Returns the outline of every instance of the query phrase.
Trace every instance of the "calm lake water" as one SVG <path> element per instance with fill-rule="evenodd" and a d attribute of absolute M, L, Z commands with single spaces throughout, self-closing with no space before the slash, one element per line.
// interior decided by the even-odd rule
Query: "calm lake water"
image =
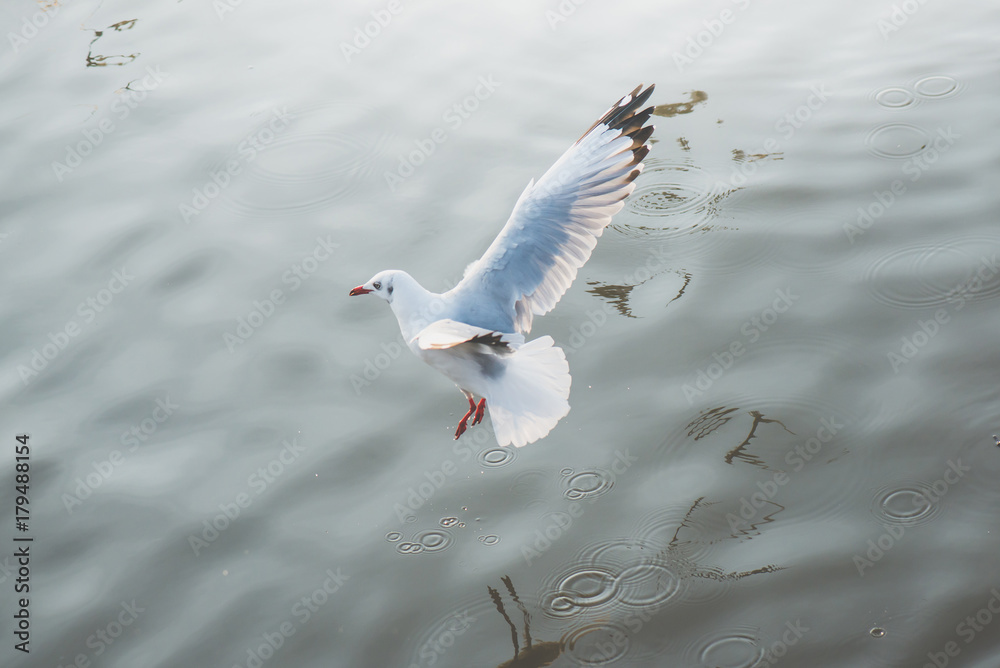
<path fill-rule="evenodd" d="M 998 666 L 1000 651 L 1000 415 L 1000 243 L 999 8 L 980 2 L 718 2 L 366 3 L 13 0 L 2 7 L 3 165 L 0 260 L 4 277 L 1 499 L 6 517 L 0 574 L 4 666 L 203 667 L 785 666 Z M 546 439 L 521 449 L 497 448 L 488 420 L 455 443 L 451 435 L 467 404 L 455 387 L 403 349 L 394 317 L 379 299 L 349 299 L 346 292 L 383 268 L 404 268 L 431 290 L 448 289 L 493 240 L 529 178 L 538 177 L 609 105 L 640 82 L 655 83 L 656 131 L 644 174 L 560 305 L 533 328 L 566 348 L 573 378 L 570 413 Z M 30 654 L 15 650 L 17 558 L 15 537 L 30 537 Z M 29 530 L 15 529 L 15 435 L 30 434 Z"/>

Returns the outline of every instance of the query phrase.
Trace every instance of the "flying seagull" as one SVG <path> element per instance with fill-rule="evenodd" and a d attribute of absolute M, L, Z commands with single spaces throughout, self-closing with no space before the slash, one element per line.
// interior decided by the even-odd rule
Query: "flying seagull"
<path fill-rule="evenodd" d="M 564 353 L 548 335 L 525 342 L 534 316 L 547 314 L 566 292 L 612 218 L 624 205 L 623 200 L 632 192 L 650 147 L 646 143 L 654 128 L 647 124 L 654 107 L 639 110 L 655 88 L 639 86 L 615 104 L 555 162 L 537 183 L 531 180 L 516 202 L 510 218 L 485 254 L 466 268 L 463 279 L 453 289 L 441 294 L 429 292 L 403 270 L 382 270 L 363 285 L 350 289 L 350 296 L 374 294 L 388 302 L 397 319 L 402 335 L 415 355 L 454 381 L 468 400 L 469 408 L 456 427 L 455 440 L 466 431 L 470 417 L 473 425 L 480 423 L 488 406 L 498 444 L 520 447 L 546 436 L 569 411 L 570 373 Z"/>

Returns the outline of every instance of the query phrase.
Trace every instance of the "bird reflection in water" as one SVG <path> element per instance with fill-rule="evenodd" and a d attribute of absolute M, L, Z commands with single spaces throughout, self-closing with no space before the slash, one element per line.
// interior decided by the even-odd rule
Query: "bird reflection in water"
<path fill-rule="evenodd" d="M 549 641 L 538 643 L 533 643 L 530 632 L 530 615 L 514 589 L 510 576 L 503 576 L 502 581 L 511 597 L 523 615 L 524 625 L 524 638 L 525 646 L 522 652 L 519 643 L 519 638 L 516 626 L 507 613 L 502 599 L 497 589 L 487 586 L 489 593 L 498 611 L 510 627 L 512 640 L 514 648 L 514 658 L 501 664 L 496 668 L 539 668 L 551 665 L 553 661 L 563 653 L 564 647 L 562 642 L 555 642 Z"/>
<path fill-rule="evenodd" d="M 588 293 L 596 295 L 602 298 L 622 315 L 628 318 L 636 318 L 631 309 L 629 302 L 631 292 L 635 287 L 639 287 L 658 275 L 659 272 L 646 279 L 634 284 L 608 284 L 598 281 L 588 281 Z M 691 274 L 683 270 L 672 270 L 684 280 L 677 294 L 668 301 L 667 305 L 678 299 L 683 295 L 691 280 Z"/>
<path fill-rule="evenodd" d="M 120 32 L 134 28 L 138 19 L 125 20 L 120 21 L 101 30 L 93 30 L 94 36 L 90 43 L 86 60 L 86 67 L 104 67 L 109 65 L 122 66 L 132 62 L 140 55 L 140 53 L 111 55 L 100 55 L 94 54 L 94 44 L 104 36 L 106 30 L 112 30 Z"/>
<path fill-rule="evenodd" d="M 690 113 L 694 110 L 696 106 L 707 101 L 708 97 L 706 91 L 694 90 L 688 93 L 690 100 L 677 103 L 658 105 L 654 108 L 653 114 L 662 117 L 671 117 Z"/>
<path fill-rule="evenodd" d="M 747 412 L 753 420 L 752 424 L 746 438 L 738 445 L 725 454 L 724 462 L 732 465 L 734 460 L 739 459 L 758 467 L 770 470 L 769 466 L 757 455 L 746 451 L 755 437 L 759 424 L 777 424 L 788 433 L 794 435 L 780 420 L 766 417 L 761 411 L 751 410 Z M 694 436 L 695 441 L 699 440 L 712 433 L 730 421 L 739 408 L 735 407 L 731 408 L 720 406 L 702 413 L 694 420 L 687 425 L 687 436 Z"/>
<path fill-rule="evenodd" d="M 770 468 L 757 456 L 746 452 L 745 449 L 750 445 L 750 441 L 756 436 L 757 427 L 761 424 L 766 424 L 775 423 L 781 426 L 787 433 L 794 435 L 780 420 L 765 418 L 761 412 L 756 410 L 752 410 L 748 412 L 753 419 L 753 423 L 749 433 L 742 443 L 728 453 L 725 458 L 726 464 L 731 464 L 735 458 L 743 459 L 752 465 L 767 469 Z"/>

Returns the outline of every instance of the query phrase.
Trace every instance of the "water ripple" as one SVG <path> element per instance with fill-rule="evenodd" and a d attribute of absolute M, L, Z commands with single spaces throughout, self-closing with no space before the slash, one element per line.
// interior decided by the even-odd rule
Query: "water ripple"
<path fill-rule="evenodd" d="M 717 668 L 753 668 L 762 664 L 765 658 L 764 649 L 760 646 L 756 628 L 738 627 L 733 629 L 712 632 L 689 647 L 685 653 L 688 663 Z"/>
<path fill-rule="evenodd" d="M 671 600 L 679 598 L 685 584 L 682 569 L 676 568 L 668 553 L 670 547 L 665 543 L 636 537 L 603 541 L 586 546 L 574 560 L 575 566 L 560 571 L 548 579 L 542 590 L 548 592 L 543 598 L 542 612 L 552 617 L 563 618 L 578 615 L 589 610 L 608 607 L 611 611 L 633 608 L 659 609 Z"/>
<path fill-rule="evenodd" d="M 930 141 L 930 134 L 925 130 L 912 124 L 900 123 L 889 123 L 878 126 L 865 137 L 865 143 L 869 151 L 876 156 L 889 159 L 901 159 L 910 158 L 917 155 L 926 149 Z"/>
<path fill-rule="evenodd" d="M 626 201 L 626 215 L 620 215 L 609 225 L 610 229 L 624 236 L 644 243 L 659 242 L 671 247 L 671 253 L 682 259 L 686 268 L 693 261 L 706 258 L 701 270 L 717 274 L 744 273 L 748 268 L 762 264 L 776 252 L 777 244 L 770 242 L 772 234 L 770 218 L 754 219 L 753 212 L 741 210 L 738 202 L 741 189 L 729 184 L 725 177 L 710 172 L 689 162 L 671 163 L 656 159 L 650 159 L 635 191 Z M 746 238 L 733 235 L 749 220 L 749 234 L 767 236 L 746 244 Z M 738 228 L 735 220 L 745 221 Z"/>
<path fill-rule="evenodd" d="M 455 542 L 451 533 L 442 529 L 433 528 L 420 531 L 407 540 L 401 540 L 402 536 L 399 532 L 391 532 L 385 537 L 391 542 L 396 542 L 396 552 L 408 555 L 426 553 L 435 553 L 445 550 Z"/>
<path fill-rule="evenodd" d="M 626 201 L 626 210 L 641 217 L 641 221 L 625 222 L 620 218 L 611 224 L 611 228 L 631 238 L 665 240 L 711 229 L 709 222 L 717 216 L 720 204 L 732 192 L 724 188 L 718 180 L 705 170 L 688 162 L 680 163 L 669 163 L 654 157 L 646 160 L 646 167 L 637 187 Z"/>
<path fill-rule="evenodd" d="M 905 88 L 891 86 L 879 90 L 874 94 L 874 98 L 877 103 L 882 106 L 891 109 L 898 109 L 907 107 L 913 104 L 917 99 L 913 92 Z"/>
<path fill-rule="evenodd" d="M 527 469 L 517 473 L 509 487 L 510 497 L 519 501 L 523 510 L 537 506 L 544 508 L 548 507 L 548 490 L 552 482 L 551 472 L 543 469 Z"/>
<path fill-rule="evenodd" d="M 1000 295 L 1000 273 L 997 269 L 996 260 L 1000 247 L 1000 238 L 981 236 L 955 238 L 939 244 L 920 244 L 896 250 L 878 259 L 868 267 L 863 278 L 867 292 L 877 301 L 893 307 L 925 309 L 975 300 L 990 299 Z"/>
<path fill-rule="evenodd" d="M 891 110 L 907 110 L 912 107 L 926 102 L 954 96 L 960 91 L 960 83 L 952 76 L 936 74 L 923 76 L 913 81 L 907 86 L 890 85 L 879 89 L 870 94 L 870 99 L 883 108 Z"/>
<path fill-rule="evenodd" d="M 935 490 L 931 484 L 919 481 L 906 481 L 880 488 L 875 492 L 870 505 L 870 512 L 882 523 L 888 523 L 905 526 L 913 526 L 929 522 L 939 514 L 939 504 L 935 501 L 940 499 L 947 490 Z"/>
<path fill-rule="evenodd" d="M 729 537 L 731 532 L 722 515 L 714 511 L 704 512 L 711 504 L 699 499 L 689 506 L 676 506 L 655 509 L 636 520 L 628 535 L 633 536 L 644 544 L 656 545 L 661 550 L 668 550 L 673 558 L 699 562 L 710 558 L 715 550 L 713 546 L 721 539 Z M 609 548 L 605 547 L 602 556 L 606 557 Z"/>
<path fill-rule="evenodd" d="M 959 92 L 961 87 L 958 81 L 953 77 L 946 75 L 930 75 L 919 79 L 913 84 L 913 88 L 918 95 L 930 99 L 938 99 L 955 95 Z"/>
<path fill-rule="evenodd" d="M 477 461 L 483 466 L 497 468 L 509 465 L 517 458 L 517 449 L 512 447 L 494 447 L 481 451 L 477 456 Z"/>
<path fill-rule="evenodd" d="M 571 568 L 556 577 L 551 586 L 545 589 L 550 592 L 543 599 L 542 610 L 554 617 L 569 616 L 608 603 L 614 599 L 618 586 L 617 574 L 609 569 L 584 565 L 580 565 Z"/>
<path fill-rule="evenodd" d="M 619 575 L 619 600 L 624 605 L 643 608 L 653 608 L 657 609 L 682 591 L 682 579 L 677 573 L 673 572 L 667 564 L 654 562 L 636 564 L 626 567 Z"/>
<path fill-rule="evenodd" d="M 485 636 L 477 635 L 485 625 L 476 623 L 494 616 L 499 617 L 491 601 L 484 595 L 477 595 L 459 602 L 453 601 L 449 604 L 450 609 L 428 621 L 429 616 L 419 615 L 413 620 L 423 627 L 414 633 L 412 629 L 406 636 L 406 654 L 411 660 L 403 665 L 423 666 L 431 662 L 442 662 L 446 664 L 455 664 L 458 657 L 472 655 L 477 647 L 482 645 Z M 490 638 L 499 643 L 502 638 Z M 506 636 L 506 643 L 510 641 L 509 632 Z"/>
<path fill-rule="evenodd" d="M 425 552 L 439 552 L 447 548 L 453 544 L 454 540 L 450 533 L 441 529 L 428 529 L 417 533 L 413 538 L 412 541 L 423 546 Z"/>
<path fill-rule="evenodd" d="M 837 447 L 810 448 L 808 461 L 831 463 L 880 429 L 884 420 L 876 405 L 868 405 L 861 409 L 851 409 L 833 402 L 804 394 L 789 396 L 738 393 L 724 397 L 716 396 L 712 406 L 692 409 L 696 411 L 687 424 L 677 423 L 660 446 L 664 452 L 678 453 L 695 446 L 696 442 L 711 436 L 710 442 L 718 443 L 719 456 L 729 463 L 745 463 L 765 469 L 779 470 L 788 466 L 787 454 L 817 435 L 821 428 L 833 420 L 836 433 L 827 441 Z M 765 434 L 770 434 L 773 438 L 761 439 Z M 699 448 L 712 447 L 698 443 Z"/>
<path fill-rule="evenodd" d="M 619 624 L 611 622 L 594 622 L 575 629 L 564 636 L 563 643 L 569 656 L 577 665 L 590 666 L 608 665 L 619 660 L 627 654 L 631 645 L 630 637 L 625 628 Z"/>
<path fill-rule="evenodd" d="M 244 215 L 271 216 L 278 214 L 295 214 L 323 209 L 331 203 L 359 191 L 366 180 L 374 174 L 376 164 L 383 152 L 384 138 L 365 131 L 359 124 L 370 110 L 351 104 L 324 103 L 291 109 L 289 128 L 273 133 L 265 121 L 249 137 L 257 138 L 261 133 L 270 132 L 265 142 L 262 136 L 252 150 L 243 143 L 229 155 L 212 167 L 211 173 L 225 171 L 227 165 L 234 161 L 242 166 L 240 173 L 233 177 L 233 184 L 223 190 L 219 199 L 227 208 Z"/>
<path fill-rule="evenodd" d="M 572 472 L 564 477 L 563 484 L 565 497 L 572 500 L 594 499 L 610 491 L 614 484 L 614 476 L 610 472 L 595 468 L 578 472 Z"/>
<path fill-rule="evenodd" d="M 862 449 L 872 436 L 884 428 L 886 416 L 873 405 L 855 410 L 805 395 L 790 397 L 769 397 L 753 394 L 726 399 L 716 406 L 702 410 L 685 426 L 678 425 L 664 442 L 662 449 L 673 459 L 694 446 L 701 454 L 709 450 L 724 463 L 747 470 L 746 488 L 733 491 L 726 503 L 699 510 L 704 516 L 691 514 L 700 524 L 698 530 L 711 539 L 728 535 L 742 540 L 757 537 L 773 522 L 798 525 L 812 524 L 846 516 L 860 509 L 859 502 L 867 504 L 869 481 L 874 474 L 863 457 L 851 456 L 854 451 Z M 835 474 L 842 485 L 819 485 L 816 481 Z M 837 474 L 826 471 L 828 466 L 837 466 Z"/>

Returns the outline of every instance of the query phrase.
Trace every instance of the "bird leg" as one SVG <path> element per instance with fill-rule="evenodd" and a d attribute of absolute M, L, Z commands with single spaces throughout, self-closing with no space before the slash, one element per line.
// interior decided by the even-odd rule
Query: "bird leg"
<path fill-rule="evenodd" d="M 476 412 L 477 408 L 472 395 L 466 392 L 466 398 L 468 399 L 470 408 L 469 409 L 459 422 L 456 430 L 454 439 L 457 440 L 466 431 L 468 419 Z M 472 424 L 476 424 L 475 420 Z"/>
<path fill-rule="evenodd" d="M 482 398 L 477 406 L 474 418 L 472 424 L 474 426 L 482 422 L 484 415 L 486 398 Z"/>

